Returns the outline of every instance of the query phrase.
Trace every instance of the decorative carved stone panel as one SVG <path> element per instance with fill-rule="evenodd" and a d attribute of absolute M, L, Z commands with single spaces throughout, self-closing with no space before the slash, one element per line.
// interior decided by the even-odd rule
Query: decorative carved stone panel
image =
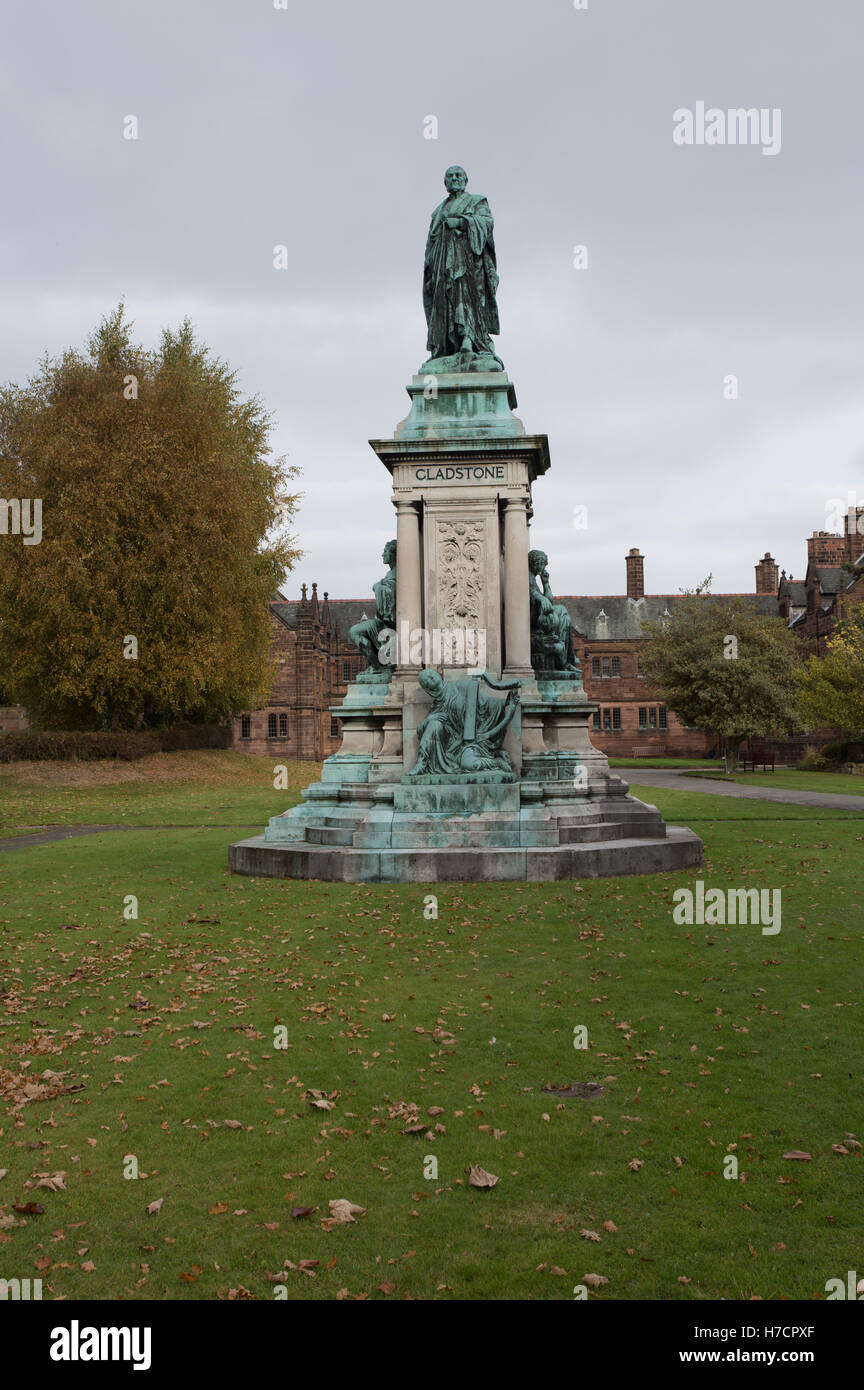
<path fill-rule="evenodd" d="M 438 614 L 444 625 L 453 629 L 483 626 L 486 524 L 481 520 L 438 520 L 437 530 Z"/>

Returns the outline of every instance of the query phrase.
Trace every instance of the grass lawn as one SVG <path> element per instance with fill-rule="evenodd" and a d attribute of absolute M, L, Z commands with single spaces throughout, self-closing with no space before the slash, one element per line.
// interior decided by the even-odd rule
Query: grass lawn
<path fill-rule="evenodd" d="M 318 778 L 318 766 L 310 763 L 278 764 L 274 759 L 239 752 L 218 750 L 155 754 L 134 762 L 106 761 L 55 763 L 16 763 L 0 765 L 0 839 L 18 833 L 34 833 L 49 826 L 86 824 L 263 826 L 267 819 L 298 799 L 301 789 Z M 275 768 L 287 767 L 287 791 L 274 791 Z"/>
<path fill-rule="evenodd" d="M 771 787 L 793 790 L 803 790 L 861 796 L 864 806 L 864 778 L 847 774 L 818 771 L 801 771 L 789 769 L 779 769 L 774 772 L 738 773 L 726 779 L 721 768 L 715 764 L 715 776 L 720 780 L 739 782 L 744 785 Z M 692 776 L 707 775 L 703 773 L 692 772 Z"/>
<path fill-rule="evenodd" d="M 589 1293 L 598 1300 L 823 1298 L 825 1281 L 861 1267 L 860 1025 L 864 817 L 645 788 L 670 821 L 692 824 L 707 844 L 702 872 L 541 885 L 446 885 L 437 890 L 437 919 L 423 912 L 431 886 L 353 886 L 243 879 L 225 871 L 231 824 L 264 818 L 293 798 L 273 791 L 269 761 L 231 754 L 182 754 L 189 775 L 74 788 L 5 773 L 0 788 L 8 825 L 99 822 L 160 827 L 89 836 L 0 854 L 0 1172 L 0 1276 L 43 1278 L 43 1298 L 199 1299 L 244 1295 L 271 1300 L 283 1285 L 289 1298 L 566 1299 L 589 1272 L 609 1280 Z M 710 886 L 783 888 L 782 932 L 767 938 L 758 927 L 673 925 L 671 893 L 699 876 Z M 367 1209 L 355 1224 L 327 1228 L 328 1202 L 342 1197 Z M 580 1082 L 602 1087 L 587 1099 L 561 1099 L 542 1088 Z M 472 1163 L 500 1177 L 493 1190 L 474 1190 L 466 1178 Z M 739 1181 L 723 1179 L 725 1154 L 738 1157 Z M 576 1026 L 588 1027 L 588 1050 L 573 1049 Z M 129 895 L 137 897 L 138 919 L 123 918 Z M 188 770 L 215 758 L 201 783 Z M 315 1108 L 311 1090 L 327 1096 L 333 1108 Z M 309 768 L 293 771 L 296 787 L 312 779 Z"/>

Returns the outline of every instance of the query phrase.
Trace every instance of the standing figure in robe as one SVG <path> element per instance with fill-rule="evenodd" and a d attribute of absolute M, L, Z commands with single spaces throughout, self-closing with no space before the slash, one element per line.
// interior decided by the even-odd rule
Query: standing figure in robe
<path fill-rule="evenodd" d="M 504 369 L 496 356 L 490 335 L 500 333 L 496 293 L 499 281 L 493 234 L 493 218 L 486 197 L 466 193 L 467 175 L 460 166 L 451 166 L 446 172 L 444 182 L 449 195 L 432 213 L 424 261 L 423 300 L 428 329 L 427 346 L 431 361 L 460 354 L 491 356 L 488 370 Z"/>

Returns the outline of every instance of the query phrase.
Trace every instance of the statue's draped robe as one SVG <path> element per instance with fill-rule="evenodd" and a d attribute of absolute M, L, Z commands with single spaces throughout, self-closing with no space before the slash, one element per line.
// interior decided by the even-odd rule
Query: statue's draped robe
<path fill-rule="evenodd" d="M 567 669 L 575 666 L 571 619 L 565 605 L 554 603 L 537 584 L 536 579 L 533 575 L 530 580 L 530 621 L 533 649 L 537 652 L 544 653 L 553 658 L 547 664 L 552 668 Z"/>
<path fill-rule="evenodd" d="M 506 726 L 506 702 L 489 696 L 472 681 L 447 681 L 441 692 L 435 696 L 432 710 L 428 716 L 420 740 L 419 757 L 413 773 L 447 774 L 492 769 L 510 771 L 510 762 L 500 748 Z M 475 698 L 477 703 L 473 738 L 465 742 L 466 711 Z"/>
<path fill-rule="evenodd" d="M 427 242 L 424 265 L 423 299 L 428 328 L 427 347 L 432 359 L 459 353 L 464 337 L 469 337 L 475 352 L 495 353 L 490 334 L 500 332 L 496 295 L 498 283 L 491 211 L 485 197 L 464 192 L 442 202 L 433 212 Z M 461 218 L 459 233 L 447 226 L 447 216 Z"/>
<path fill-rule="evenodd" d="M 379 639 L 382 629 L 395 627 L 396 613 L 396 571 L 392 570 L 380 580 L 372 585 L 376 601 L 376 611 L 373 618 L 364 620 L 352 627 L 349 636 L 357 646 L 359 637 L 366 638 L 376 649 L 380 646 Z"/>

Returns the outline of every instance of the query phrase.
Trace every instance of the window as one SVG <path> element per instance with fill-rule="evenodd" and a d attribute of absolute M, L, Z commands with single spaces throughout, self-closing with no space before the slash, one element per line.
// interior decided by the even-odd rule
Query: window
<path fill-rule="evenodd" d="M 602 657 L 602 678 L 606 679 L 610 677 L 610 659 L 607 657 Z"/>
<path fill-rule="evenodd" d="M 241 723 L 241 739 L 249 739 L 251 736 L 251 718 L 247 716 L 242 718 Z"/>
<path fill-rule="evenodd" d="M 642 656 L 637 656 L 637 678 L 641 679 L 645 678 Z"/>
<path fill-rule="evenodd" d="M 610 731 L 612 726 L 611 721 L 611 710 L 607 708 L 603 710 L 603 727 L 604 731 Z"/>
<path fill-rule="evenodd" d="M 356 679 L 359 667 L 359 660 L 343 659 L 342 664 L 342 678 L 344 683 L 348 683 Z"/>
<path fill-rule="evenodd" d="M 275 738 L 277 735 L 277 717 L 275 713 L 270 713 L 268 716 L 268 738 Z"/>
<path fill-rule="evenodd" d="M 599 710 L 595 710 L 593 714 L 593 729 L 598 732 L 601 728 L 601 718 Z"/>
<path fill-rule="evenodd" d="M 279 735 L 283 738 L 287 737 L 288 733 L 288 716 L 284 713 L 280 713 L 279 718 Z"/>
<path fill-rule="evenodd" d="M 340 721 L 336 717 L 331 717 L 330 726 L 330 734 L 331 738 L 336 738 L 340 737 L 341 728 L 340 727 Z"/>
<path fill-rule="evenodd" d="M 592 676 L 600 677 L 601 671 L 601 665 L 600 658 L 594 657 L 592 660 Z"/>
<path fill-rule="evenodd" d="M 656 729 L 657 725 L 657 720 L 656 716 L 657 712 L 655 707 L 649 707 L 649 727 L 652 729 Z"/>
<path fill-rule="evenodd" d="M 667 713 L 665 707 L 661 706 L 658 711 L 658 716 L 659 728 L 663 730 L 667 729 Z"/>
<path fill-rule="evenodd" d="M 621 673 L 620 658 L 614 655 L 611 660 L 611 673 L 613 678 L 620 678 Z"/>
<path fill-rule="evenodd" d="M 647 728 L 647 707 L 639 707 L 638 720 L 638 726 L 641 731 Z"/>
<path fill-rule="evenodd" d="M 612 712 L 612 726 L 613 730 L 621 730 L 621 712 L 620 708 L 614 708 Z"/>

